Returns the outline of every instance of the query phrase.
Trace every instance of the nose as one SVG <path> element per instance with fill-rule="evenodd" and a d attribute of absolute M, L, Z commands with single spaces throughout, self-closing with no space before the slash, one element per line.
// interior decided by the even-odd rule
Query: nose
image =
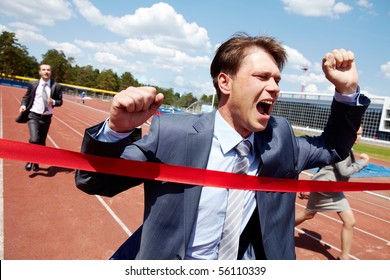
<path fill-rule="evenodd" d="M 276 79 L 269 79 L 266 89 L 270 94 L 274 95 L 278 95 L 280 91 L 280 88 L 278 84 L 275 80 Z"/>

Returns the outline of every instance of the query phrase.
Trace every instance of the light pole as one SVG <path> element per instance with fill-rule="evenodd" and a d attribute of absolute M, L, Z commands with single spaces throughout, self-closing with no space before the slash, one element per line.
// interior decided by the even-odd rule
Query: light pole
<path fill-rule="evenodd" d="M 303 77 L 301 85 L 301 92 L 304 93 L 305 91 L 305 78 Z M 304 73 L 305 74 L 309 69 L 308 65 L 301 65 L 301 69 Z M 303 94 L 302 93 L 301 98 L 304 98 L 305 95 Z"/>

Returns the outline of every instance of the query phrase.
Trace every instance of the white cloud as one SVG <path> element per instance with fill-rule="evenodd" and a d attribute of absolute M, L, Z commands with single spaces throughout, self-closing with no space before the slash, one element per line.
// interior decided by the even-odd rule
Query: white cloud
<path fill-rule="evenodd" d="M 322 70 L 322 65 L 317 62 L 313 63 L 308 60 L 304 55 L 297 50 L 285 45 L 284 46 L 288 55 L 288 63 L 285 70 L 286 73 L 282 73 L 282 88 L 284 83 L 295 85 L 293 91 L 300 91 L 303 84 L 306 92 L 310 92 L 329 91 L 323 87 L 329 83 L 329 82 L 325 77 Z M 301 68 L 304 66 L 309 68 L 305 71 Z"/>
<path fill-rule="evenodd" d="M 61 20 L 65 20 L 69 19 L 73 16 L 69 2 L 65 0 L 33 0 L 35 1 L 27 0 L 16 0 L 8 1 L 4 0 L 0 2 L 0 13 L 5 15 L 11 17 L 31 23 L 38 25 L 53 26 L 56 21 Z"/>
<path fill-rule="evenodd" d="M 338 18 L 340 14 L 348 13 L 351 9 L 352 11 L 352 7 L 342 2 L 335 3 L 335 0 L 317 0 L 313 1 L 303 0 L 281 0 L 285 5 L 284 9 L 288 12 L 297 14 L 305 16 L 318 17 L 325 16 L 327 17 Z"/>
<path fill-rule="evenodd" d="M 315 72 L 322 72 L 322 63 L 317 62 L 316 61 L 312 67 L 312 70 Z"/>
<path fill-rule="evenodd" d="M 287 67 L 297 70 L 301 70 L 301 67 L 304 66 L 311 67 L 311 62 L 304 57 L 298 50 L 292 48 L 285 45 L 284 46 L 284 47 L 288 55 L 288 65 L 285 66 L 289 66 Z"/>
<path fill-rule="evenodd" d="M 19 41 L 35 43 L 37 42 L 41 42 L 47 44 L 48 42 L 48 40 L 42 35 L 34 31 L 26 29 L 18 29 L 15 31 L 16 37 L 17 37 Z"/>
<path fill-rule="evenodd" d="M 5 26 L 0 24 L 0 32 L 6 31 L 9 32 L 9 29 Z"/>
<path fill-rule="evenodd" d="M 137 39 L 141 38 L 146 41 L 152 41 L 153 45 L 158 45 L 162 47 L 174 49 L 186 49 L 192 51 L 202 51 L 206 52 L 210 51 L 211 47 L 206 29 L 200 27 L 195 23 L 189 23 L 168 4 L 160 2 L 150 7 L 137 9 L 133 14 L 125 15 L 121 17 L 116 17 L 109 15 L 104 15 L 88 0 L 74 0 L 74 3 L 83 17 L 90 22 L 96 25 L 101 25 L 112 32 L 119 35 L 129 38 Z"/>
<path fill-rule="evenodd" d="M 373 7 L 373 3 L 371 3 L 367 0 L 359 0 L 357 1 L 359 6 L 363 8 L 370 9 Z"/>
<path fill-rule="evenodd" d="M 39 33 L 38 33 L 34 31 L 32 27 L 31 30 L 25 29 L 18 29 L 15 33 L 18 40 L 23 42 L 38 43 L 42 43 L 46 45 L 50 48 L 52 48 L 63 51 L 64 52 L 66 56 L 70 56 L 81 55 L 82 53 L 81 49 L 79 48 L 75 45 L 71 43 L 67 42 L 61 42 L 51 41 Z"/>
<path fill-rule="evenodd" d="M 388 61 L 388 62 L 382 65 L 381 66 L 381 70 L 384 75 L 387 79 L 390 79 L 390 61 Z"/>
<path fill-rule="evenodd" d="M 200 83 L 202 82 L 190 82 L 190 85 L 192 89 L 195 89 L 195 92 L 202 93 L 202 94 L 211 95 L 215 93 L 215 89 L 211 81 L 211 80 L 206 82 Z M 191 90 L 186 90 L 189 91 L 193 91 Z M 200 97 L 199 95 L 198 97 Z M 195 95 L 196 97 L 196 94 Z"/>
<path fill-rule="evenodd" d="M 67 42 L 59 42 L 53 41 L 49 41 L 48 40 L 47 45 L 58 50 L 62 50 L 65 54 L 66 56 L 70 56 L 81 55 L 82 53 L 81 49 L 80 49 L 75 45 L 71 43 Z"/>
<path fill-rule="evenodd" d="M 332 9 L 332 14 L 336 16 L 336 17 L 340 14 L 342 14 L 347 13 L 353 9 L 352 7 L 348 5 L 343 3 L 344 2 L 339 2 L 335 4 Z"/>
<path fill-rule="evenodd" d="M 68 2 L 60 0 L 50 1 L 30 1 L 17 0 L 13 1 L 0 1 L 0 9 L 3 8 L 1 12 L 7 15 L 40 25 L 53 25 L 56 19 L 64 20 L 70 18 L 71 14 Z M 81 49 L 69 42 L 61 42 L 51 41 L 41 34 L 40 33 L 40 29 L 35 25 L 24 22 L 13 22 L 9 24 L 14 29 L 15 36 L 20 42 L 29 43 L 42 43 L 48 46 L 48 47 L 63 51 L 68 56 L 82 55 Z M 45 22 L 41 22 L 40 19 L 44 19 Z"/>
<path fill-rule="evenodd" d="M 323 74 L 307 73 L 309 74 L 300 74 L 302 75 L 294 74 L 284 74 L 282 77 L 282 81 L 286 81 L 292 83 L 301 85 L 318 84 L 324 84 L 328 82 L 328 81 Z"/>
<path fill-rule="evenodd" d="M 97 42 L 81 40 L 76 39 L 74 42 L 77 45 L 83 48 L 85 48 L 97 51 L 114 53 L 118 55 L 129 55 L 130 51 L 126 48 L 126 45 L 116 42 Z"/>
<path fill-rule="evenodd" d="M 89 59 L 91 59 L 90 64 L 99 69 L 113 69 L 119 76 L 125 72 L 129 72 L 140 82 L 146 84 L 150 83 L 145 76 L 145 73 L 149 74 L 148 70 L 149 64 L 142 61 L 135 61 L 130 62 L 122 59 L 112 54 L 106 57 L 104 56 L 104 52 L 99 52 Z"/>
<path fill-rule="evenodd" d="M 94 56 L 94 60 L 99 63 L 105 66 L 105 68 L 109 68 L 114 69 L 122 68 L 126 63 L 127 62 L 119 58 L 115 55 L 111 53 L 103 52 L 96 52 Z"/>
<path fill-rule="evenodd" d="M 157 45 L 156 46 L 152 40 L 140 40 L 129 38 L 131 39 L 126 39 L 124 43 L 113 42 L 99 43 L 89 41 L 75 40 L 75 43 L 80 47 L 92 49 L 99 52 L 114 53 L 123 57 L 129 56 L 130 57 L 137 57 L 145 59 L 146 61 L 150 61 L 149 67 L 152 66 L 156 68 L 165 69 L 175 72 L 181 72 L 184 68 L 199 67 L 209 67 L 210 62 L 210 58 L 206 56 L 191 56 L 181 51 L 168 48 Z"/>
<path fill-rule="evenodd" d="M 206 30 L 195 23 L 189 23 L 169 5 L 165 3 L 158 3 L 148 7 L 136 9 L 132 14 L 125 14 L 119 17 L 104 14 L 88 0 L 73 0 L 74 4 L 79 13 L 92 24 L 101 26 L 114 34 L 124 37 L 123 41 L 100 42 L 78 39 L 73 42 L 79 47 L 94 50 L 98 55 L 89 58 L 94 65 L 97 61 L 105 67 L 114 67 L 120 71 L 129 71 L 135 75 L 141 83 L 164 85 L 170 86 L 171 83 L 178 85 L 183 89 L 193 88 L 189 81 L 177 79 L 172 81 L 171 73 L 176 73 L 176 76 L 185 77 L 189 71 L 200 67 L 202 71 L 210 65 L 209 54 L 213 51 Z M 145 76 L 147 74 L 157 73 L 155 80 Z M 113 61 L 108 65 L 109 60 Z"/>
<path fill-rule="evenodd" d="M 142 54 L 146 54 L 154 56 L 174 57 L 175 53 L 175 50 L 158 44 L 153 40 L 147 39 L 143 39 L 129 38 L 125 40 L 124 46 L 127 50 L 128 52 L 138 54 L 136 53 Z"/>
<path fill-rule="evenodd" d="M 329 93 L 334 94 L 335 90 L 335 86 L 333 84 L 329 84 L 326 89 L 325 92 Z"/>
<path fill-rule="evenodd" d="M 327 83 L 329 82 L 325 77 L 323 73 L 322 72 L 319 74 L 314 73 L 310 73 L 308 74 L 306 79 L 307 81 L 307 83 Z M 304 76 L 305 78 L 305 75 Z"/>
<path fill-rule="evenodd" d="M 208 67 L 210 63 L 209 57 L 205 56 L 191 56 L 181 50 L 177 50 L 155 44 L 155 41 L 147 39 L 139 40 L 130 38 L 125 41 L 124 47 L 128 53 L 133 55 L 140 54 L 150 55 L 154 57 L 154 62 L 158 65 L 167 64 L 171 64 L 172 69 L 177 69 L 172 65 L 180 66 L 180 68 L 185 67 Z M 165 68 L 169 67 L 168 65 L 164 65 Z"/>
<path fill-rule="evenodd" d="M 148 68 L 148 64 L 142 61 L 136 61 L 130 64 L 127 61 L 123 66 L 122 64 L 122 68 L 126 71 L 133 73 L 140 74 L 147 73 Z"/>
<path fill-rule="evenodd" d="M 40 30 L 37 26 L 29 24 L 22 22 L 14 22 L 9 24 L 11 27 L 17 29 L 30 31 L 35 32 L 39 32 Z"/>
<path fill-rule="evenodd" d="M 176 90 L 182 93 L 186 93 L 191 92 L 196 96 L 199 98 L 202 94 L 211 95 L 215 92 L 215 90 L 211 81 L 211 78 L 208 82 L 207 80 L 205 83 L 203 78 L 203 82 L 198 80 L 193 80 L 187 81 L 186 77 L 180 76 L 176 76 L 174 81 Z"/>
<path fill-rule="evenodd" d="M 186 67 L 187 69 L 192 68 L 199 67 L 204 68 L 208 68 L 210 64 L 210 58 L 206 56 L 197 56 L 193 57 L 188 55 L 185 53 L 179 51 L 175 51 L 172 56 L 156 56 L 153 60 L 154 65 L 159 68 L 170 69 L 174 72 L 179 72 L 183 71 Z"/>
<path fill-rule="evenodd" d="M 184 79 L 185 80 L 183 76 L 176 76 L 174 81 L 177 86 L 182 87 L 185 85 Z"/>
<path fill-rule="evenodd" d="M 305 86 L 304 91 L 307 92 L 313 93 L 317 93 L 319 92 L 318 87 L 314 84 L 309 84 Z"/>

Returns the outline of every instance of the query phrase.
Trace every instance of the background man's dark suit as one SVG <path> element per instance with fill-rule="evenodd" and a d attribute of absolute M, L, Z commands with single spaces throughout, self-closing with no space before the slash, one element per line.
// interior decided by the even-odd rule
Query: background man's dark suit
<path fill-rule="evenodd" d="M 30 135 L 29 142 L 34 144 L 45 145 L 47 136 L 51 122 L 52 114 L 41 114 L 34 112 L 30 111 L 35 101 L 36 93 L 37 89 L 39 85 L 39 80 L 34 82 L 30 83 L 25 95 L 24 96 L 21 103 L 21 106 L 26 106 L 26 111 L 21 114 L 27 114 L 27 118 Z M 62 87 L 59 83 L 51 82 L 50 89 L 51 87 L 50 98 L 55 102 L 50 104 L 53 108 L 61 106 L 63 102 L 62 99 Z M 39 100 L 40 103 L 44 101 Z"/>
<path fill-rule="evenodd" d="M 259 176 L 296 179 L 301 171 L 339 160 L 347 156 L 354 142 L 361 119 L 369 103 L 367 98 L 360 96 L 360 103 L 365 106 L 349 106 L 333 101 L 332 112 L 322 137 L 295 137 L 291 125 L 283 118 L 272 116 L 265 131 L 255 133 L 255 144 L 256 155 L 262 157 L 258 172 Z M 111 157 L 121 157 L 126 159 L 156 162 L 201 168 L 206 168 L 212 142 L 215 112 L 202 115 L 188 115 L 170 114 L 154 116 L 149 135 L 134 143 L 130 136 L 117 143 L 105 143 L 97 141 L 95 137 L 102 124 L 88 128 L 83 141 L 82 152 Z M 197 186 L 174 184 L 169 182 L 145 181 L 144 224 L 122 246 L 114 255 L 113 259 L 180 259 L 184 258 L 196 216 L 202 188 Z M 256 192 L 257 208 L 247 228 L 241 236 L 239 258 L 251 242 L 255 246 L 256 258 L 279 259 L 295 259 L 294 235 L 295 193 L 261 192 Z M 140 179 L 77 171 L 76 176 L 76 186 L 87 193 L 111 196 L 142 183 Z"/>
<path fill-rule="evenodd" d="M 29 83 L 28 88 L 21 102 L 21 106 L 25 106 L 28 111 L 30 110 L 32 106 L 34 101 L 37 88 L 39 84 L 39 80 Z M 54 107 L 58 107 L 61 106 L 63 102 L 62 99 L 62 86 L 59 84 L 55 82 L 51 82 L 50 89 L 51 87 L 51 92 L 50 96 L 54 101 L 55 99 L 55 105 L 51 105 Z"/>

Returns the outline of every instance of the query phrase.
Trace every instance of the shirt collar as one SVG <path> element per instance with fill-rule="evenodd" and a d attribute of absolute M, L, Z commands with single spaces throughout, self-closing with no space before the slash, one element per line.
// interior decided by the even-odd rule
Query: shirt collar
<path fill-rule="evenodd" d="M 243 140 L 242 136 L 229 125 L 223 118 L 220 114 L 218 110 L 217 109 L 215 120 L 215 126 L 214 135 L 218 140 L 220 144 L 223 154 L 225 154 L 235 147 L 237 144 Z M 245 138 L 250 141 L 252 145 L 252 151 L 253 153 L 254 141 L 254 133 L 252 132 L 249 137 Z"/>
<path fill-rule="evenodd" d="M 49 87 L 51 84 L 51 80 L 50 79 L 46 82 L 41 78 L 40 77 L 39 84 L 40 86 L 46 83 Z"/>

